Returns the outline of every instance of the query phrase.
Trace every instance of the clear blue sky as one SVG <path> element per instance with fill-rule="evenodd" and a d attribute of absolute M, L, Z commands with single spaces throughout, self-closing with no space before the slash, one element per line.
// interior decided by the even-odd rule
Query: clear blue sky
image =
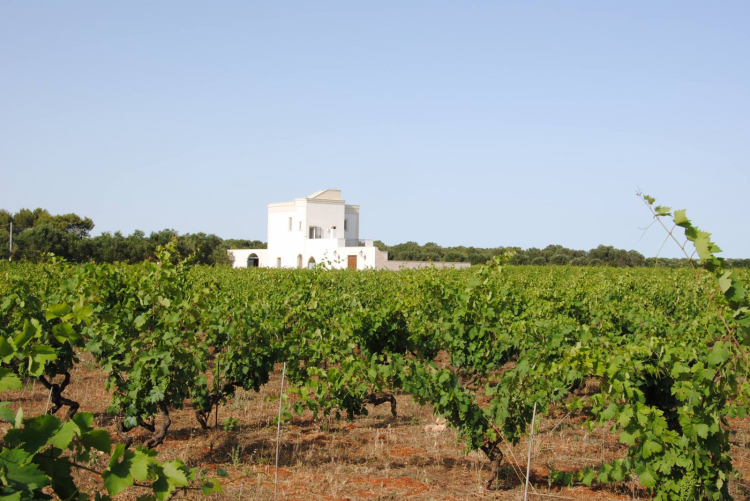
<path fill-rule="evenodd" d="M 362 236 L 393 244 L 411 240 L 451 245 L 543 247 L 552 243 L 585 250 L 603 243 L 655 255 L 664 237 L 656 230 L 639 240 L 651 218 L 634 194 L 639 187 L 665 204 L 682 208 L 721 245 L 727 257 L 750 257 L 747 209 L 750 184 L 750 8 L 749 2 L 484 2 L 7 2 L 0 3 L 0 207 L 11 211 L 42 206 L 54 213 L 73 212 L 93 218 L 99 231 L 177 229 L 180 233 L 206 231 L 227 238 L 266 239 L 266 203 L 291 200 L 324 188 L 340 188 L 347 202 L 362 205 Z"/>

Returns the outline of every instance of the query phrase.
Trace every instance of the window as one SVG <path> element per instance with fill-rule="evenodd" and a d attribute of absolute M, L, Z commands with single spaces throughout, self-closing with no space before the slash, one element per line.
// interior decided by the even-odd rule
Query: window
<path fill-rule="evenodd" d="M 299 221 L 299 231 L 302 231 L 302 221 Z"/>
<path fill-rule="evenodd" d="M 288 231 L 292 231 L 292 217 L 289 217 L 288 222 Z"/>
<path fill-rule="evenodd" d="M 312 227 L 312 225 L 309 229 L 309 238 L 312 239 L 322 239 L 323 237 L 323 229 L 320 227 Z"/>
<path fill-rule="evenodd" d="M 346 218 L 344 221 L 344 230 L 347 231 L 348 229 L 348 221 Z"/>
<path fill-rule="evenodd" d="M 281 268 L 281 259 L 279 256 L 277 259 L 277 268 Z"/>

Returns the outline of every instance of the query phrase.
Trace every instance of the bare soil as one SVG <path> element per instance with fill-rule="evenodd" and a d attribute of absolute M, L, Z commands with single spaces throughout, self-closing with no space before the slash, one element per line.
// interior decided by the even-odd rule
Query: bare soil
<path fill-rule="evenodd" d="M 481 452 L 465 453 L 453 430 L 437 425 L 431 408 L 418 406 L 407 395 L 397 395 L 399 418 L 393 418 L 388 404 L 370 408 L 370 415 L 350 421 L 331 418 L 313 419 L 311 415 L 296 416 L 282 424 L 279 448 L 278 499 L 303 500 L 384 500 L 388 499 L 435 500 L 492 499 L 523 500 L 528 444 L 525 440 L 513 447 L 505 445 L 505 456 L 496 490 L 485 490 L 482 483 L 490 467 Z M 188 403 L 183 410 L 171 410 L 172 425 L 164 443 L 157 448 L 160 460 L 179 458 L 191 467 L 203 467 L 215 478 L 217 468 L 224 468 L 230 477 L 222 480 L 224 493 L 212 495 L 212 499 L 259 500 L 273 499 L 275 473 L 276 417 L 281 373 L 280 369 L 259 393 L 239 391 L 234 399 L 218 409 L 219 428 L 202 431 Z M 548 486 L 549 468 L 572 471 L 601 464 L 624 455 L 625 448 L 607 428 L 590 431 L 581 425 L 586 418 L 555 410 L 540 418 L 532 450 L 529 500 L 603 500 L 650 499 L 649 492 L 635 481 L 618 484 L 570 487 Z M 109 395 L 104 389 L 104 377 L 88 356 L 84 355 L 65 394 L 81 404 L 81 411 L 94 413 L 96 426 L 108 428 L 114 443 L 118 441 L 115 429 L 116 417 L 107 413 Z M 21 404 L 27 416 L 44 413 L 49 393 L 39 384 L 30 381 L 24 388 L 4 395 L 14 410 Z M 750 472 L 750 418 L 732 420 L 733 455 L 737 469 L 747 478 Z M 83 492 L 104 491 L 97 477 L 84 472 L 77 478 Z M 739 478 L 730 484 L 736 500 L 750 500 L 750 482 Z M 132 499 L 146 493 L 145 489 L 131 488 L 117 499 Z M 221 424 L 230 417 L 238 421 L 235 429 L 223 431 Z M 176 498 L 203 499 L 202 493 L 193 492 Z M 139 441 L 148 438 L 148 431 L 134 431 Z M 103 470 L 107 465 L 103 454 L 95 467 Z M 64 416 L 65 408 L 57 413 Z"/>

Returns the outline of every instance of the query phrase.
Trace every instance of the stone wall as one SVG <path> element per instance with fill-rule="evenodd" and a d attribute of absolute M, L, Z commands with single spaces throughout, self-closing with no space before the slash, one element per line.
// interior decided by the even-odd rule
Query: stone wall
<path fill-rule="evenodd" d="M 390 260 L 383 263 L 382 269 L 385 269 L 397 271 L 401 269 L 417 269 L 429 267 L 442 268 L 457 268 L 455 269 L 469 268 L 472 263 L 464 262 L 441 262 L 419 261 L 400 261 Z"/>

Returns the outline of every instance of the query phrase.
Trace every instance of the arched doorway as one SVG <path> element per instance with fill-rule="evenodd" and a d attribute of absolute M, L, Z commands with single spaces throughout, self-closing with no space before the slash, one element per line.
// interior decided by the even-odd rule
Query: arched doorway
<path fill-rule="evenodd" d="M 299 254 L 297 258 L 297 268 L 300 269 L 302 268 L 303 264 L 303 258 L 301 254 Z"/>
<path fill-rule="evenodd" d="M 316 264 L 315 259 L 312 257 L 310 257 L 308 261 L 308 269 L 312 269 L 315 268 Z"/>
<path fill-rule="evenodd" d="M 259 260 L 258 256 L 254 253 L 251 253 L 247 260 L 247 267 L 250 268 L 255 268 L 259 267 Z"/>

